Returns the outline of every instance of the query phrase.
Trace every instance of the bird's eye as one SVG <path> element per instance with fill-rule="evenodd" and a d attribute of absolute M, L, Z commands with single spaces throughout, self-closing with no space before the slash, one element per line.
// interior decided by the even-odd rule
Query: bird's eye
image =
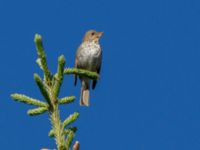
<path fill-rule="evenodd" d="M 92 37 L 95 33 L 93 32 L 91 33 Z"/>

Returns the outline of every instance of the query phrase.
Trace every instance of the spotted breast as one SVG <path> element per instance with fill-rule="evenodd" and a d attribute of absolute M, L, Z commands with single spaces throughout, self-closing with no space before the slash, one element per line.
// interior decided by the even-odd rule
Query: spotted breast
<path fill-rule="evenodd" d="M 100 63 L 101 59 L 101 48 L 99 44 L 94 42 L 95 41 L 89 42 L 91 41 L 85 41 L 87 42 L 83 42 L 79 48 L 79 61 L 77 65 L 80 66 L 82 67 L 80 68 L 86 69 L 91 71 L 95 71 L 96 67 L 97 68 Z"/>

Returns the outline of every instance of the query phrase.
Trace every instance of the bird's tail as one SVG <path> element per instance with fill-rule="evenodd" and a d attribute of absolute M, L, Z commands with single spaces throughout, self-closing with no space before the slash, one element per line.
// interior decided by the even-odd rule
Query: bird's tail
<path fill-rule="evenodd" d="M 89 106 L 90 103 L 89 102 L 90 93 L 89 86 L 89 82 L 86 78 L 86 80 L 82 80 L 81 90 L 80 97 L 80 105 L 83 106 Z"/>

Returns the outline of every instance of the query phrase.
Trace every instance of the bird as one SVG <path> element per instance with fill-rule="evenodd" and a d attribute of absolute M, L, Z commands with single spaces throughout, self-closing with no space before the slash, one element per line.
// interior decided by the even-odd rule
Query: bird
<path fill-rule="evenodd" d="M 94 30 L 90 30 L 86 32 L 82 41 L 82 42 L 77 50 L 75 60 L 75 68 L 88 70 L 89 71 L 95 72 L 99 74 L 100 74 L 102 59 L 102 50 L 99 41 L 103 34 L 103 32 L 98 32 Z M 90 104 L 89 98 L 90 96 L 90 87 L 91 79 L 90 79 L 86 77 L 79 77 L 81 82 L 80 102 L 80 105 L 83 106 L 89 106 Z M 97 82 L 97 80 L 93 80 L 92 83 L 92 89 L 95 89 Z M 75 87 L 77 83 L 77 75 L 75 75 L 74 83 Z"/>

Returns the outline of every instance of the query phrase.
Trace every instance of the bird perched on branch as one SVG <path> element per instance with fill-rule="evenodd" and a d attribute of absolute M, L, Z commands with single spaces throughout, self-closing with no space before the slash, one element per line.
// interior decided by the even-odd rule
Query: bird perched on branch
<path fill-rule="evenodd" d="M 103 34 L 103 32 L 98 32 L 94 30 L 89 30 L 85 35 L 82 42 L 77 51 L 76 55 L 75 64 L 75 68 L 84 69 L 90 71 L 97 72 L 98 74 L 100 73 L 102 58 L 102 51 L 99 42 L 100 39 Z M 89 106 L 90 85 L 90 79 L 85 77 L 80 77 L 81 83 L 80 103 L 80 105 Z M 92 89 L 96 89 L 95 88 L 97 81 L 95 80 L 93 80 L 92 87 Z M 75 78 L 74 85 L 76 85 L 77 81 L 77 77 L 75 74 Z"/>

